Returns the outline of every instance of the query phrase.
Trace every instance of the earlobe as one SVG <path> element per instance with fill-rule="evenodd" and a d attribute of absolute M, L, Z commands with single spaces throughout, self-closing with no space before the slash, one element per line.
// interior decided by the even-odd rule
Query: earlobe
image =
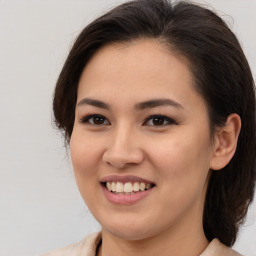
<path fill-rule="evenodd" d="M 224 168 L 230 161 L 234 155 L 236 150 L 237 144 L 238 139 L 241 128 L 241 120 L 239 115 L 235 113 L 229 115 L 226 122 L 225 126 L 218 128 L 214 136 L 214 140 L 213 153 L 212 158 L 210 164 L 210 168 L 213 170 L 218 170 Z"/>

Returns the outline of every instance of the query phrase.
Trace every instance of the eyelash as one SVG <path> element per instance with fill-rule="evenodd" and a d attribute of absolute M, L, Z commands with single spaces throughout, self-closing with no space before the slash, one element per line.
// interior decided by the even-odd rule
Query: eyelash
<path fill-rule="evenodd" d="M 95 114 L 89 114 L 81 119 L 80 122 L 84 124 L 89 123 L 87 124 L 99 126 L 103 125 L 110 125 L 110 123 L 103 115 Z M 160 120 L 160 124 L 156 125 L 152 124 L 148 126 L 160 126 L 173 125 L 173 124 L 177 125 L 178 123 L 173 119 L 163 115 L 152 115 L 148 117 L 147 117 L 143 123 L 143 125 L 147 125 L 146 123 L 150 121 L 151 120 L 153 121 L 155 118 L 155 121 L 159 122 Z M 94 119 L 92 118 L 97 118 L 102 119 L 100 120 L 104 122 L 103 123 L 97 124 L 90 122 L 90 119 Z M 109 122 L 106 124 L 105 121 Z"/>
<path fill-rule="evenodd" d="M 152 122 L 155 118 L 155 122 L 157 120 L 159 120 L 157 121 L 162 120 L 163 122 L 165 122 L 159 125 L 148 125 L 151 126 L 163 126 L 170 125 L 174 124 L 177 125 L 177 122 L 173 119 L 163 115 L 152 115 L 147 118 L 146 119 L 143 123 L 144 126 L 148 121 L 152 120 Z"/>
<path fill-rule="evenodd" d="M 95 114 L 90 114 L 86 116 L 81 119 L 81 123 L 85 124 L 87 123 L 91 125 L 106 125 L 103 123 L 104 124 L 98 124 L 92 123 L 91 124 L 90 119 L 95 118 L 105 119 L 104 120 L 104 122 L 107 120 L 103 115 Z M 110 124 L 109 120 L 108 123 Z"/>

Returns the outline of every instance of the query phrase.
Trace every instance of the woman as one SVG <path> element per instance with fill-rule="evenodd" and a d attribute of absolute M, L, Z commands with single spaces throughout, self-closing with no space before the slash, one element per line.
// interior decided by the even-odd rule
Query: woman
<path fill-rule="evenodd" d="M 255 96 L 253 80 L 249 66 L 237 39 L 224 22 L 211 11 L 191 3 L 183 2 L 173 4 L 164 0 L 137 0 L 122 4 L 94 21 L 82 31 L 71 50 L 57 82 L 54 98 L 54 113 L 57 126 L 65 133 L 65 137 L 70 149 L 74 172 L 78 187 L 85 202 L 102 227 L 102 231 L 87 237 L 78 243 L 45 255 L 160 255 L 241 255 L 229 248 L 235 242 L 239 225 L 245 217 L 249 205 L 252 200 L 255 182 Z"/>

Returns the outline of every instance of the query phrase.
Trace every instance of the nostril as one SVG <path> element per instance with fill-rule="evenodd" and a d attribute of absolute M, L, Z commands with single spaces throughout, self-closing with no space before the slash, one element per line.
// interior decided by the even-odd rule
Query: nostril
<path fill-rule="evenodd" d="M 131 165 L 132 164 L 127 162 L 123 159 L 113 159 L 115 158 L 111 159 L 111 160 L 106 162 L 106 164 L 114 167 L 118 169 L 122 169 L 126 168 L 127 165 Z"/>
<path fill-rule="evenodd" d="M 136 147 L 132 148 L 126 148 L 129 146 L 125 145 L 122 146 L 118 145 L 119 146 L 113 145 L 115 146 L 110 147 L 105 151 L 103 156 L 103 160 L 107 165 L 111 165 L 116 168 L 120 169 L 125 168 L 128 164 L 129 166 L 133 165 L 137 165 L 144 161 L 144 155 L 142 151 Z"/>

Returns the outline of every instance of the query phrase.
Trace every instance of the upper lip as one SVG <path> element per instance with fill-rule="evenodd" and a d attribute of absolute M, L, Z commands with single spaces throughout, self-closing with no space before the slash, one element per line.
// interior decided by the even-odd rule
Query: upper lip
<path fill-rule="evenodd" d="M 101 183 L 110 182 L 120 182 L 124 183 L 129 182 L 142 182 L 148 184 L 153 184 L 155 183 L 147 179 L 132 175 L 110 175 L 103 177 L 100 181 Z"/>

